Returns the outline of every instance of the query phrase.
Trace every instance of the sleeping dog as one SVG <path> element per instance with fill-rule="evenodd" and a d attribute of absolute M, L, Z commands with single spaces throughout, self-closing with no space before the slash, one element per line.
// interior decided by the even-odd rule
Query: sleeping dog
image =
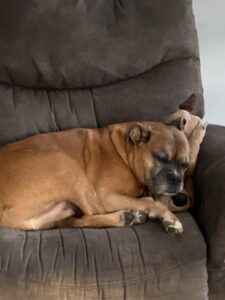
<path fill-rule="evenodd" d="M 183 184 L 184 174 L 190 162 L 190 150 L 188 141 L 183 131 L 178 129 L 174 126 L 155 122 L 131 122 L 118 124 L 99 129 L 73 129 L 65 131 L 41 134 L 4 146 L 0 150 L 0 164 L 1 168 L 0 185 L 0 224 L 23 230 L 36 230 L 57 227 L 96 227 L 121 226 L 137 224 L 146 221 L 146 216 L 160 219 L 166 231 L 174 233 L 181 233 L 183 229 L 181 221 L 162 203 L 153 199 L 158 195 L 175 195 L 183 190 Z"/>

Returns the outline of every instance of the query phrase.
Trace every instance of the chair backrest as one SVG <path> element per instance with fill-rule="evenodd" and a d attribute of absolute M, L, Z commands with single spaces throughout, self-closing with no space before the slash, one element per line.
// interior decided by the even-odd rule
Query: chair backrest
<path fill-rule="evenodd" d="M 142 0 L 67 0 L 63 1 L 53 0 L 49 1 L 31 0 L 0 0 L 0 144 L 17 140 L 33 134 L 76 127 L 94 127 L 131 120 L 164 120 L 167 115 L 172 112 L 192 93 L 196 93 L 198 101 L 195 112 L 198 116 L 203 116 L 204 108 L 202 93 L 198 45 L 191 0 L 156 1 Z"/>

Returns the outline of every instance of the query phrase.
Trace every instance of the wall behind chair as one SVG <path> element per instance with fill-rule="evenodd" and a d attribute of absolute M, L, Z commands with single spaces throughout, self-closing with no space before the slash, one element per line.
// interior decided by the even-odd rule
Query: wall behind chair
<path fill-rule="evenodd" d="M 205 112 L 205 119 L 210 123 L 220 124 L 225 125 L 225 0 L 194 0 L 193 3 L 199 40 L 201 64 L 201 68 L 204 91 L 205 103 L 206 103 Z"/>

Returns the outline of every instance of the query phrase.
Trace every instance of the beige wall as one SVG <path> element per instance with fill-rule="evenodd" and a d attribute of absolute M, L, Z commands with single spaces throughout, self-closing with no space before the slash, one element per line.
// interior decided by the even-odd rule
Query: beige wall
<path fill-rule="evenodd" d="M 199 38 L 202 76 L 206 104 L 206 112 L 205 119 L 210 123 L 222 124 L 225 125 L 225 0 L 193 0 L 194 6 L 194 10 L 196 21 Z"/>

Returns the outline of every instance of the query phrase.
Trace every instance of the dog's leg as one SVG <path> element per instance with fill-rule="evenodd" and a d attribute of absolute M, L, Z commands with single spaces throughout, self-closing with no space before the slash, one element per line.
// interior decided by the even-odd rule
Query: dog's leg
<path fill-rule="evenodd" d="M 148 215 L 150 219 L 160 219 L 166 231 L 173 233 L 183 233 L 183 227 L 181 223 L 177 217 L 162 203 L 154 200 L 150 197 L 136 198 L 115 194 L 110 194 L 104 197 L 104 204 L 105 208 L 108 212 L 117 210 L 132 209 L 137 211 L 141 211 Z"/>
<path fill-rule="evenodd" d="M 80 218 L 72 217 L 66 219 L 57 223 L 58 228 L 59 227 L 90 227 L 94 228 L 111 227 L 115 227 L 130 226 L 143 223 L 147 220 L 147 216 L 143 213 L 138 211 L 128 210 L 121 210 L 123 211 L 118 211 L 111 213 L 99 215 L 95 215 L 91 216 L 85 215 Z"/>
<path fill-rule="evenodd" d="M 31 230 L 48 229 L 54 227 L 57 221 L 59 221 L 69 217 L 75 214 L 73 205 L 67 201 L 60 201 L 62 202 L 53 203 L 44 209 L 43 211 L 31 216 L 25 211 L 22 209 L 7 209 L 3 214 L 2 218 L 1 223 L 6 226 L 24 230 Z"/>
<path fill-rule="evenodd" d="M 27 230 L 34 230 L 49 229 L 55 227 L 93 227 L 97 228 L 106 227 L 113 227 L 130 226 L 138 224 L 145 222 L 147 218 L 146 214 L 138 211 L 130 210 L 126 210 L 118 211 L 111 213 L 107 214 L 91 215 L 85 215 L 79 218 L 72 217 L 75 213 L 73 204 L 68 201 L 63 201 L 56 203 L 54 203 L 41 212 L 31 217 L 26 215 L 25 211 L 20 211 L 18 210 L 5 212 L 3 220 L 4 225 L 18 229 Z"/>

